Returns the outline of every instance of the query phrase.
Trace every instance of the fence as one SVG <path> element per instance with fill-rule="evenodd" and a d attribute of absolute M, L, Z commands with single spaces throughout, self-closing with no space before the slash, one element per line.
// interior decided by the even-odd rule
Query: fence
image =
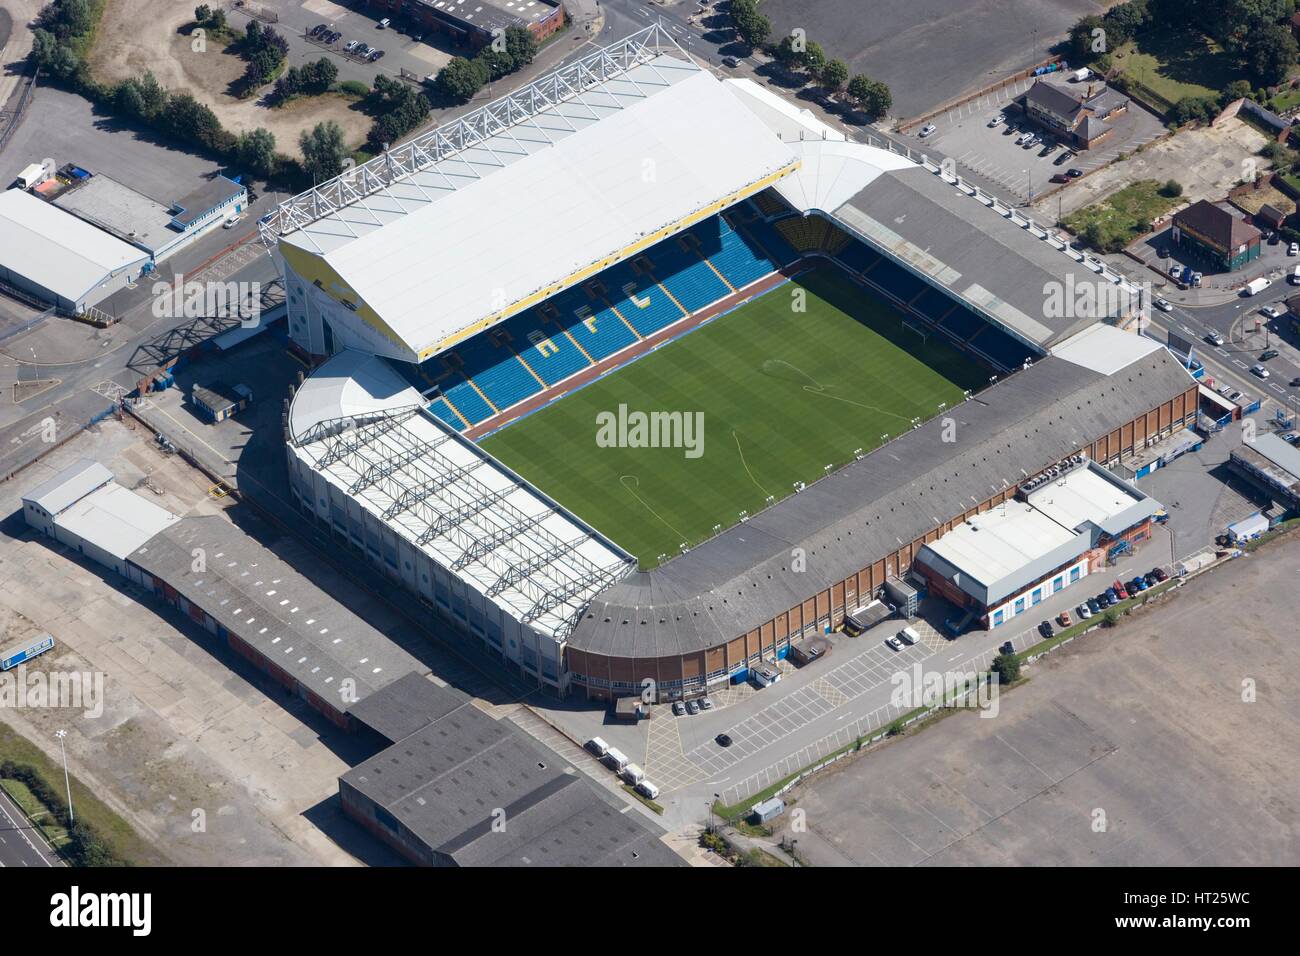
<path fill-rule="evenodd" d="M 0 152 L 2 152 L 11 136 L 18 126 L 34 92 L 39 76 L 39 68 L 26 80 L 27 84 L 20 97 L 17 105 L 4 129 L 0 134 Z"/>

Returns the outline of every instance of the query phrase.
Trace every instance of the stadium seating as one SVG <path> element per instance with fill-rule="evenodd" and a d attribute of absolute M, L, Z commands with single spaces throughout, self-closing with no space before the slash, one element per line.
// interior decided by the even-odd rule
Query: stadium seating
<path fill-rule="evenodd" d="M 722 225 L 717 239 L 719 246 L 715 252 L 709 247 L 703 249 L 712 264 L 735 288 L 739 289 L 775 271 L 776 267 L 759 245 L 736 231 L 720 216 L 715 220 Z"/>
<path fill-rule="evenodd" d="M 759 219 L 743 226 L 744 231 L 764 250 L 768 257 L 782 267 L 790 265 L 800 257 L 780 234 L 771 223 Z"/>
<path fill-rule="evenodd" d="M 877 263 L 881 258 L 880 254 L 861 242 L 850 242 L 836 255 L 836 259 L 849 271 L 861 273 L 866 271 Z"/>
<path fill-rule="evenodd" d="M 588 319 L 575 321 L 569 328 L 570 335 L 584 348 L 594 361 L 600 361 L 637 341 L 637 337 L 611 307 L 602 300 L 589 305 L 593 311 Z"/>
<path fill-rule="evenodd" d="M 434 415 L 446 423 L 459 431 L 466 427 L 464 422 L 450 407 L 443 397 L 438 397 L 426 407 Z"/>
<path fill-rule="evenodd" d="M 905 303 L 909 302 L 926 289 L 925 283 L 901 267 L 883 258 L 880 263 L 870 271 L 867 277 L 869 282 Z"/>
<path fill-rule="evenodd" d="M 652 263 L 651 273 L 688 313 L 692 313 L 730 294 L 731 290 L 696 252 L 683 250 L 674 237 L 653 246 L 644 256 Z"/>
<path fill-rule="evenodd" d="M 491 417 L 496 413 L 473 388 L 468 381 L 460 380 L 444 390 L 448 401 L 453 405 L 474 425 Z"/>
<path fill-rule="evenodd" d="M 511 337 L 513 347 L 532 370 L 551 386 L 590 365 L 586 357 L 555 324 L 544 324 L 538 310 L 530 309 L 504 323 L 502 327 Z"/>
<path fill-rule="evenodd" d="M 1026 359 L 1034 357 L 1034 353 L 1024 345 L 992 326 L 986 325 L 969 342 L 969 346 L 975 351 L 1003 369 L 1008 370 L 1020 367 Z"/>
<path fill-rule="evenodd" d="M 648 336 L 682 318 L 684 314 L 654 282 L 651 277 L 637 275 L 628 263 L 624 262 L 607 269 L 602 278 L 610 303 L 630 322 L 642 337 Z M 629 295 L 622 290 L 629 285 L 634 289 L 638 304 L 633 303 Z M 720 298 L 728 292 L 715 275 L 714 279 L 721 291 L 715 298 Z M 651 252 L 657 252 L 657 246 L 652 248 Z"/>
<path fill-rule="evenodd" d="M 968 341 L 985 326 L 985 322 L 967 308 L 957 306 L 941 318 L 940 327 L 946 331 L 956 340 L 960 342 Z"/>
<path fill-rule="evenodd" d="M 789 212 L 791 207 L 773 191 L 769 189 L 761 192 L 752 197 L 753 204 L 764 217 L 769 218 Z"/>

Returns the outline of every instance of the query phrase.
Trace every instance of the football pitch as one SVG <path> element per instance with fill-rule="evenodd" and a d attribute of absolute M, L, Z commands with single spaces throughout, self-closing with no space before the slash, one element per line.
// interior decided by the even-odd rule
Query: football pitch
<path fill-rule="evenodd" d="M 902 325 L 900 314 L 827 266 L 785 284 L 482 440 L 482 447 L 637 557 L 643 570 L 651 568 L 750 515 L 793 493 L 797 482 L 811 483 L 839 466 L 911 428 L 914 419 L 926 420 L 988 380 L 988 372 L 935 336 L 926 339 Z M 664 427 L 638 428 L 638 413 L 681 412 L 657 421 Z M 656 437 L 677 441 L 677 447 L 649 447 Z"/>

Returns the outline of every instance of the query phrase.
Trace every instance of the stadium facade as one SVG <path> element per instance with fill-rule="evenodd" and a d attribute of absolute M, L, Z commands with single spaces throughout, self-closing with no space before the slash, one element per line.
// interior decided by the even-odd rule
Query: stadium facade
<path fill-rule="evenodd" d="M 831 626 L 907 571 L 922 549 L 974 515 L 1012 499 L 1024 479 L 1074 455 L 1110 466 L 1195 421 L 1197 385 L 1167 349 L 1118 328 L 1140 309 L 1142 293 L 1053 234 L 932 164 L 853 142 L 750 81 L 721 81 L 692 61 L 660 27 L 653 26 L 283 204 L 261 226 L 285 259 L 290 340 L 318 368 L 294 394 L 285 416 L 290 483 L 301 510 L 424 602 L 433 612 L 551 689 L 605 698 L 639 693 L 650 679 L 660 700 L 697 695 Z M 944 337 L 994 373 L 995 384 L 931 421 L 653 570 L 639 570 L 628 553 L 469 441 L 692 324 L 693 315 L 764 292 L 811 259 L 831 260 L 863 288 L 891 303 L 915 330 Z M 1101 311 L 1044 310 L 1047 288 L 1089 285 L 1105 290 Z"/>

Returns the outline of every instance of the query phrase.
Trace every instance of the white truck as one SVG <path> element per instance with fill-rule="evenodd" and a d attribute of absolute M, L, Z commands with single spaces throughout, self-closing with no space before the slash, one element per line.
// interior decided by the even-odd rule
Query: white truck
<path fill-rule="evenodd" d="M 645 773 L 638 765 L 629 763 L 623 770 L 621 775 L 626 782 L 634 786 L 645 780 Z"/>
<path fill-rule="evenodd" d="M 629 760 L 623 753 L 615 748 L 610 747 L 604 755 L 603 760 L 608 767 L 616 772 L 621 774 L 629 765 Z"/>
<path fill-rule="evenodd" d="M 1252 296 L 1259 294 L 1268 288 L 1271 283 L 1269 279 L 1265 277 L 1260 277 L 1250 281 L 1243 290 L 1245 295 Z"/>

